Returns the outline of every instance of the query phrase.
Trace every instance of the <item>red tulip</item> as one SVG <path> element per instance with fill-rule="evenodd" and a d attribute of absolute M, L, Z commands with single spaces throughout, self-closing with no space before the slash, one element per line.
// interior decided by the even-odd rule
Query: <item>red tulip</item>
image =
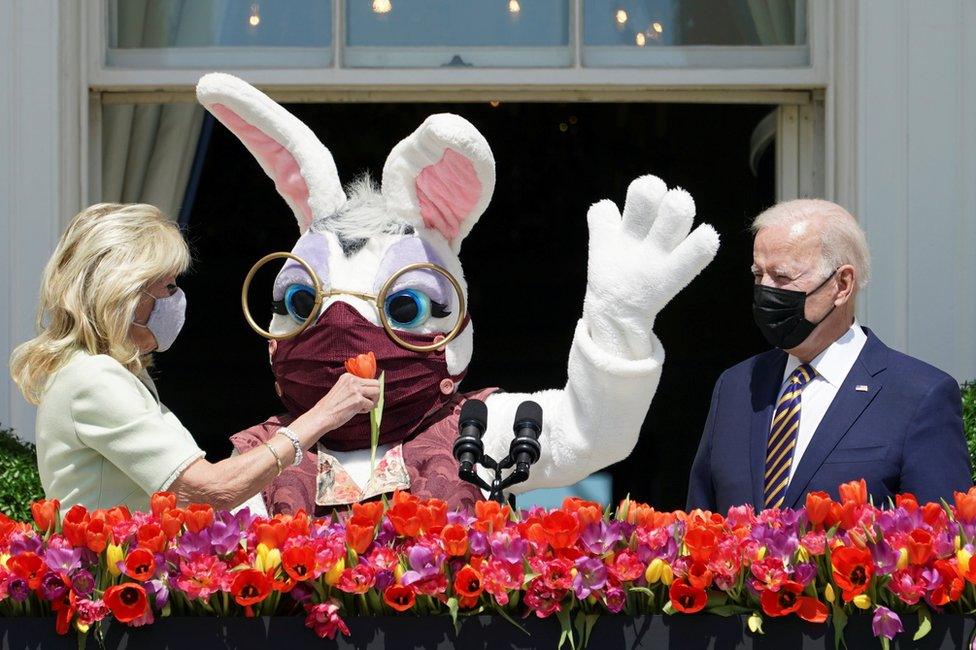
<path fill-rule="evenodd" d="M 554 549 L 564 549 L 573 546 L 579 537 L 579 521 L 571 515 L 561 510 L 555 510 L 543 516 L 543 525 L 549 545 Z"/>
<path fill-rule="evenodd" d="M 707 603 L 707 595 L 704 589 L 693 587 L 683 580 L 679 580 L 672 583 L 669 590 L 669 596 L 673 608 L 677 611 L 689 614 L 701 611 Z"/>
<path fill-rule="evenodd" d="M 60 504 L 57 499 L 35 501 L 31 506 L 31 513 L 35 524 L 40 532 L 45 533 L 53 532 L 59 519 L 59 510 Z"/>
<path fill-rule="evenodd" d="M 966 493 L 954 492 L 956 518 L 962 522 L 968 523 L 976 519 L 976 487 L 971 487 Z"/>
<path fill-rule="evenodd" d="M 382 502 L 378 501 L 370 501 L 368 502 L 356 503 L 352 505 L 352 509 L 353 517 L 363 517 L 370 520 L 374 525 L 378 525 L 383 518 L 384 510 L 384 506 Z"/>
<path fill-rule="evenodd" d="M 162 528 L 158 524 L 152 523 L 147 523 L 139 527 L 136 537 L 138 546 L 149 550 L 154 553 L 161 553 L 165 547 L 167 540 Z"/>
<path fill-rule="evenodd" d="M 364 354 L 360 354 L 355 357 L 345 360 L 345 367 L 347 372 L 361 378 L 368 379 L 376 378 L 377 366 L 375 354 L 371 351 Z"/>
<path fill-rule="evenodd" d="M 273 580 L 264 573 L 255 569 L 246 569 L 237 573 L 231 585 L 231 593 L 235 601 L 246 608 L 245 613 L 249 616 L 253 615 L 252 605 L 264 600 L 271 592 Z"/>
<path fill-rule="evenodd" d="M 90 517 L 86 508 L 80 505 L 74 505 L 66 514 L 62 523 L 62 533 L 65 538 L 72 546 L 77 547 L 86 546 L 86 540 L 85 531 L 90 520 Z"/>
<path fill-rule="evenodd" d="M 454 586 L 455 592 L 462 597 L 471 598 L 478 598 L 484 590 L 481 574 L 470 565 L 466 565 L 455 575 Z"/>
<path fill-rule="evenodd" d="M 145 590 L 142 585 L 135 583 L 125 583 L 107 588 L 104 593 L 103 601 L 117 620 L 124 623 L 129 623 L 145 615 L 149 607 L 149 603 Z"/>
<path fill-rule="evenodd" d="M 154 554 L 150 551 L 144 548 L 136 548 L 129 553 L 125 559 L 123 570 L 126 575 L 138 581 L 143 582 L 149 580 L 153 577 L 156 568 Z"/>
<path fill-rule="evenodd" d="M 399 612 L 403 612 L 412 608 L 415 603 L 415 593 L 412 587 L 395 584 L 387 588 L 383 593 L 384 602 L 393 609 Z"/>
<path fill-rule="evenodd" d="M 49 571 L 40 556 L 32 552 L 23 552 L 10 557 L 7 561 L 7 567 L 12 574 L 26 581 L 30 589 L 37 590 L 40 588 L 43 577 Z"/>
<path fill-rule="evenodd" d="M 874 566 L 871 554 L 867 549 L 850 547 L 841 547 L 833 551 L 831 558 L 834 582 L 843 590 L 843 600 L 848 601 L 867 590 L 874 572 Z"/>
<path fill-rule="evenodd" d="M 867 503 L 867 491 L 865 479 L 848 482 L 839 486 L 840 500 L 844 503 L 853 503 L 856 505 L 862 505 Z"/>
<path fill-rule="evenodd" d="M 932 537 L 930 533 L 922 529 L 914 529 L 906 538 L 909 563 L 917 565 L 922 565 L 926 564 L 932 553 Z"/>
<path fill-rule="evenodd" d="M 284 551 L 281 555 L 282 565 L 287 575 L 296 581 L 302 581 L 309 580 L 315 577 L 316 557 L 314 548 L 307 546 L 294 546 Z"/>

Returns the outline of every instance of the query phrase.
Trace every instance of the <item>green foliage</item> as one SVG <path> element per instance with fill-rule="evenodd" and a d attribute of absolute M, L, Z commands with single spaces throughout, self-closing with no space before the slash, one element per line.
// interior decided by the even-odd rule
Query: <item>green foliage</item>
<path fill-rule="evenodd" d="M 35 445 L 18 438 L 10 429 L 0 429 L 0 512 L 17 520 L 31 521 L 30 504 L 34 501 L 45 498 L 38 473 Z"/>
<path fill-rule="evenodd" d="M 963 420 L 964 430 L 967 441 L 973 475 L 976 481 L 976 380 L 962 384 Z"/>

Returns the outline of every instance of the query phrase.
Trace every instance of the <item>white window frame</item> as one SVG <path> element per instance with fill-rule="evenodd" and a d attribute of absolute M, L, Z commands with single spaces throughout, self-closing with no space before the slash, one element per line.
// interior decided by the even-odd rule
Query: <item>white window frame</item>
<path fill-rule="evenodd" d="M 572 66 L 559 68 L 343 68 L 345 28 L 344 0 L 333 2 L 333 31 L 331 65 L 320 68 L 221 68 L 259 86 L 280 102 L 330 102 L 551 101 L 753 103 L 779 106 L 776 143 L 777 200 L 824 194 L 825 160 L 825 128 L 823 94 L 828 85 L 831 0 L 807 0 L 806 28 L 810 65 L 794 67 L 718 68 L 633 67 L 584 67 L 579 25 L 583 0 L 567 0 L 570 4 L 570 42 L 573 53 Z M 91 163 L 87 198 L 97 200 L 100 192 L 100 151 L 101 105 L 113 103 L 155 103 L 195 101 L 193 89 L 199 77 L 210 69 L 178 67 L 164 69 L 107 67 L 106 59 L 108 0 L 96 0 L 86 7 L 82 37 L 87 43 L 86 75 L 90 92 L 88 158 Z M 770 47 L 733 47 L 745 61 Z M 667 47 L 680 56 L 681 47 Z"/>

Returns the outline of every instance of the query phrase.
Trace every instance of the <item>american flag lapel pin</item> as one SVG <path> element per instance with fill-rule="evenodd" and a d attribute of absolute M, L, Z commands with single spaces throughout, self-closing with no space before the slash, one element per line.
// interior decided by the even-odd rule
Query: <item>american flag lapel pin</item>
<path fill-rule="evenodd" d="M 869 385 L 860 384 L 855 386 L 855 391 L 860 392 L 868 392 L 869 390 Z"/>

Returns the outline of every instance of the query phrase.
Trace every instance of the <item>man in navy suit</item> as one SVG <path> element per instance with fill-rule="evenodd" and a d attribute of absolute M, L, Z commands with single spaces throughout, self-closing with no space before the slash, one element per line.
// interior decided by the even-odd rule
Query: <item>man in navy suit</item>
<path fill-rule="evenodd" d="M 754 220 L 754 318 L 774 350 L 759 354 L 725 371 L 716 383 L 706 424 L 690 477 L 687 507 L 724 512 L 732 505 L 751 504 L 757 508 L 801 508 L 809 491 L 826 491 L 836 498 L 839 484 L 864 477 L 875 504 L 883 504 L 897 493 L 911 492 L 922 502 L 952 499 L 953 491 L 966 491 L 972 484 L 967 448 L 963 434 L 960 391 L 957 381 L 939 369 L 887 347 L 872 331 L 855 321 L 854 298 L 869 278 L 870 258 L 864 234 L 852 216 L 838 205 L 823 200 L 796 200 L 773 206 Z"/>

